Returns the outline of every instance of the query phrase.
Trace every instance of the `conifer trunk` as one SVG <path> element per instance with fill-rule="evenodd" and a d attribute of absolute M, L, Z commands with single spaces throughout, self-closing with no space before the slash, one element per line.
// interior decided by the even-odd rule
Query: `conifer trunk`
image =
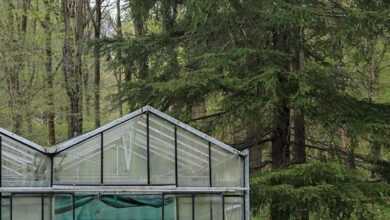
<path fill-rule="evenodd" d="M 273 120 L 272 143 L 272 168 L 275 169 L 283 168 L 289 164 L 290 156 L 289 136 L 290 122 L 290 109 L 288 103 L 288 99 L 285 93 L 285 89 L 288 88 L 288 66 L 282 71 L 277 73 L 278 82 L 279 88 L 276 89 L 277 99 L 276 103 L 274 103 L 274 116 Z M 288 48 L 288 37 L 287 30 L 283 30 L 281 31 L 274 31 L 273 41 L 273 45 L 276 50 L 282 51 L 286 51 L 286 48 Z M 283 210 L 279 209 L 280 205 L 283 201 L 278 200 L 274 200 L 271 204 L 271 220 L 284 220 L 289 219 L 290 215 L 289 210 Z"/>
<path fill-rule="evenodd" d="M 305 136 L 305 121 L 304 110 L 301 108 L 295 108 L 294 111 L 294 142 L 293 149 L 294 163 L 306 163 L 305 141 L 306 137 Z M 304 68 L 304 60 L 305 58 L 303 44 L 304 46 L 304 32 L 299 27 L 296 34 L 297 36 L 297 48 L 295 49 L 296 53 L 296 72 L 301 75 Z"/>

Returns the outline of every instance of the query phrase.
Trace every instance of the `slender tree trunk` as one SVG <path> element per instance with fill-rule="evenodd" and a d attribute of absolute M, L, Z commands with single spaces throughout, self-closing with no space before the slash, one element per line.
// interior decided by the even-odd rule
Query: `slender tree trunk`
<path fill-rule="evenodd" d="M 123 36 L 122 28 L 121 11 L 121 0 L 116 0 L 116 14 L 117 12 L 116 19 L 116 26 L 117 38 L 121 40 L 122 40 Z M 123 96 L 122 89 L 122 77 L 122 71 L 123 70 L 119 69 L 115 72 L 115 76 L 117 88 L 118 97 L 122 97 Z M 118 106 L 119 116 L 122 117 L 124 113 L 123 110 L 123 101 L 119 100 Z M 132 68 L 126 68 L 124 72 L 125 72 L 126 75 L 130 75 L 131 69 Z M 118 53 L 118 55 L 117 53 L 118 59 L 122 59 L 122 52 L 119 48 Z M 130 62 L 129 62 L 128 66 L 131 66 Z M 129 82 L 131 79 L 131 77 L 129 77 Z"/>
<path fill-rule="evenodd" d="M 100 49 L 99 42 L 101 35 L 101 28 L 102 10 L 101 5 L 102 7 L 102 0 L 96 0 L 96 14 L 94 32 L 96 43 L 94 49 L 94 62 L 95 66 L 94 77 L 94 99 L 95 121 L 95 128 L 100 127 L 101 123 L 100 112 L 100 80 L 101 82 L 100 75 Z"/>
<path fill-rule="evenodd" d="M 294 122 L 294 133 L 293 156 L 293 160 L 295 164 L 301 164 L 306 162 L 305 139 L 306 141 L 305 126 L 305 117 L 303 108 L 301 106 L 294 109 L 294 114 L 293 118 Z M 297 73 L 301 75 L 304 70 L 305 57 L 304 50 L 304 30 L 301 28 L 297 28 L 296 35 L 297 41 L 296 39 L 297 48 L 295 48 L 296 57 L 295 68 Z M 295 216 L 297 220 L 309 220 L 309 213 L 306 206 L 300 206 Z"/>
<path fill-rule="evenodd" d="M 8 0 L 7 2 L 8 10 L 8 20 L 7 24 L 9 28 L 9 30 L 7 34 L 9 38 L 9 42 L 8 43 L 10 52 L 10 56 L 13 62 L 6 64 L 7 79 L 7 83 L 9 95 L 9 105 L 11 112 L 11 120 L 12 128 L 13 132 L 17 134 L 21 134 L 22 130 L 23 123 L 23 106 L 24 102 L 23 98 L 23 91 L 27 91 L 22 87 L 22 80 L 21 75 L 26 65 L 26 62 L 23 56 L 26 37 L 28 25 L 28 11 L 30 7 L 30 2 L 26 0 L 22 1 L 21 9 L 16 7 L 16 2 Z M 22 11 L 21 15 L 19 16 L 18 10 Z M 19 45 L 23 45 L 22 47 Z"/>
<path fill-rule="evenodd" d="M 379 70 L 380 64 L 383 59 L 383 55 L 385 54 L 386 48 L 386 44 L 383 51 L 376 51 L 376 44 L 378 40 L 375 36 L 374 39 L 368 40 L 368 50 L 370 51 L 368 57 L 368 79 L 369 77 L 368 84 L 368 99 L 371 104 L 374 100 L 375 96 L 377 95 Z M 382 144 L 378 141 L 375 133 L 370 136 L 370 153 L 372 158 L 374 162 L 374 166 L 379 166 L 378 161 L 380 161 L 381 157 Z M 375 167 L 371 172 L 371 178 L 375 178 L 377 175 Z M 377 54 L 380 54 L 380 56 L 376 57 Z"/>
<path fill-rule="evenodd" d="M 133 18 L 134 29 L 135 35 L 136 37 L 141 38 L 146 34 L 145 19 L 144 11 L 143 13 L 142 10 L 144 9 L 133 9 L 134 13 Z M 137 60 L 136 58 L 136 64 L 138 75 L 137 77 L 140 79 L 146 79 L 148 76 L 148 56 L 145 54 L 141 54 Z M 136 11 L 139 10 L 141 11 Z"/>
<path fill-rule="evenodd" d="M 64 60 L 63 69 L 66 89 L 69 100 L 69 114 L 68 125 L 69 137 L 73 137 L 82 133 L 82 125 L 83 121 L 82 106 L 82 53 L 83 55 L 82 44 L 84 27 L 85 5 L 85 0 L 80 0 L 72 2 L 69 0 L 62 0 L 64 23 L 64 37 L 63 60 Z M 72 31 L 70 19 L 74 9 L 75 11 L 75 23 L 74 39 L 72 36 Z M 75 9 L 69 7 L 70 5 L 74 5 Z M 75 45 L 71 45 L 73 41 Z"/>
<path fill-rule="evenodd" d="M 294 110 L 294 140 L 293 151 L 294 163 L 306 163 L 305 140 L 305 120 L 304 111 L 301 107 Z M 304 47 L 303 49 L 304 41 L 303 30 L 298 30 L 297 36 L 297 40 L 296 59 L 296 68 L 299 75 L 304 69 L 304 58 L 305 60 L 304 51 Z"/>
<path fill-rule="evenodd" d="M 47 95 L 46 99 L 47 107 L 47 112 L 46 114 L 47 118 L 48 140 L 48 145 L 54 145 L 56 142 L 55 116 L 54 88 L 54 76 L 52 62 L 53 64 L 52 47 L 52 27 L 51 16 L 53 4 L 53 0 L 46 0 L 44 1 L 46 12 L 44 25 L 45 35 L 45 42 L 46 64 L 45 66 L 46 70 L 46 77 Z"/>

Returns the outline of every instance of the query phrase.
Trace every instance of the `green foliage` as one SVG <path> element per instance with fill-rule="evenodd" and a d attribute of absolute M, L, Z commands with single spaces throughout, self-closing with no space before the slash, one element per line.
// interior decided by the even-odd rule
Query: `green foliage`
<path fill-rule="evenodd" d="M 361 174 L 354 171 L 346 170 L 343 165 L 335 163 L 312 162 L 304 165 L 295 165 L 286 169 L 263 173 L 252 178 L 251 184 L 252 188 L 251 195 L 253 208 L 256 210 L 266 207 L 273 203 L 277 202 L 277 206 L 280 211 L 288 211 L 291 213 L 298 213 L 304 206 L 310 213 L 314 213 L 323 219 L 374 219 L 379 216 L 377 211 L 378 205 L 385 205 L 390 195 L 390 185 L 384 183 L 368 182 Z"/>

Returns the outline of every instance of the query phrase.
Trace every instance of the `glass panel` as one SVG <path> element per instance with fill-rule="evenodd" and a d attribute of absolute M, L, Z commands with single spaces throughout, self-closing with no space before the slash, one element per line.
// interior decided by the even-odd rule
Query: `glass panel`
<path fill-rule="evenodd" d="M 173 125 L 151 114 L 150 114 L 149 118 L 150 152 L 150 166 L 151 184 L 175 184 L 175 150 L 174 129 Z"/>
<path fill-rule="evenodd" d="M 243 186 L 243 172 L 244 174 L 243 165 L 243 159 L 238 155 L 233 154 L 220 147 L 216 145 L 212 145 L 211 151 L 212 167 L 212 182 L 213 186 L 220 187 L 236 187 Z"/>
<path fill-rule="evenodd" d="M 76 220 L 107 220 L 111 219 L 120 220 L 161 220 L 162 206 L 163 205 L 161 195 L 100 195 L 96 194 L 84 195 L 75 195 L 75 214 Z M 67 210 L 72 210 L 71 201 L 64 196 L 61 200 L 56 198 L 56 216 L 55 220 L 72 220 L 72 212 Z"/>
<path fill-rule="evenodd" d="M 241 197 L 225 197 L 225 220 L 244 220 L 244 199 Z"/>
<path fill-rule="evenodd" d="M 178 128 L 177 134 L 178 154 L 178 186 L 209 186 L 209 147 L 208 142 L 182 129 Z"/>
<path fill-rule="evenodd" d="M 54 157 L 54 184 L 93 184 L 100 183 L 101 167 L 101 147 L 100 143 L 101 137 L 98 135 L 92 138 L 74 146 L 60 153 Z"/>
<path fill-rule="evenodd" d="M 176 220 L 176 215 L 177 211 L 176 206 L 177 208 L 176 197 L 173 195 L 165 195 L 164 198 L 164 220 Z"/>
<path fill-rule="evenodd" d="M 192 218 L 192 197 L 190 196 L 178 196 L 177 199 L 177 219 L 182 220 L 191 220 Z"/>
<path fill-rule="evenodd" d="M 55 210 L 54 209 L 55 220 L 73 220 L 73 208 L 72 195 L 67 195 L 63 194 L 65 195 L 55 195 L 55 200 L 54 204 Z"/>
<path fill-rule="evenodd" d="M 15 196 L 13 197 L 12 198 L 12 220 L 42 220 L 42 201 L 41 197 L 24 197 Z"/>
<path fill-rule="evenodd" d="M 5 136 L 1 135 L 2 140 L 2 144 L 1 148 L 2 152 L 2 159 L 1 163 L 2 167 L 2 187 L 17 187 L 50 186 L 50 159 L 46 156 L 41 153 L 26 146 L 12 139 Z"/>
<path fill-rule="evenodd" d="M 146 138 L 146 116 L 142 115 L 131 120 L 121 125 L 104 132 L 104 183 L 119 184 L 147 184 L 147 161 Z"/>
<path fill-rule="evenodd" d="M 44 219 L 42 220 L 51 220 L 52 218 L 52 197 L 50 196 L 45 196 L 44 199 Z"/>
<path fill-rule="evenodd" d="M 1 220 L 10 220 L 10 196 L 8 195 L 2 194 L 1 207 Z"/>
<path fill-rule="evenodd" d="M 205 196 L 201 195 L 203 196 L 196 196 L 195 199 L 195 220 L 223 220 L 222 211 L 222 197 L 220 196 Z"/>

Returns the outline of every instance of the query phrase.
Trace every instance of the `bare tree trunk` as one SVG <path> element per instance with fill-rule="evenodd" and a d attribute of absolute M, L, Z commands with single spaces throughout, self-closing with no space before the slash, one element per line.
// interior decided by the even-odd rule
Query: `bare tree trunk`
<path fill-rule="evenodd" d="M 100 42 L 97 42 L 100 40 L 101 34 L 101 30 L 102 8 L 102 0 L 96 0 L 96 16 L 94 24 L 94 31 L 96 43 L 94 49 L 94 59 L 95 69 L 94 86 L 94 99 L 95 121 L 95 128 L 100 127 L 101 123 L 100 112 L 100 68 L 100 45 L 99 47 Z"/>
<path fill-rule="evenodd" d="M 116 27 L 117 37 L 118 39 L 122 39 L 123 37 L 122 27 L 121 12 L 121 0 L 116 0 L 116 14 L 117 12 L 116 19 Z M 123 79 L 122 74 L 123 74 L 122 69 L 119 69 L 114 72 L 116 81 L 117 91 L 119 97 L 121 97 L 123 96 L 122 91 L 122 77 Z M 124 113 L 123 110 L 123 104 L 122 100 L 119 100 L 118 106 L 119 116 L 122 117 Z M 120 48 L 117 55 L 119 60 L 120 59 L 122 58 L 122 51 L 121 52 Z M 130 74 L 130 68 L 129 70 L 125 70 L 125 74 Z"/>
<path fill-rule="evenodd" d="M 69 118 L 68 122 L 69 132 L 68 136 L 73 137 L 82 133 L 82 125 L 83 121 L 82 106 L 82 53 L 83 55 L 82 44 L 84 27 L 85 5 L 86 0 L 73 0 L 74 2 L 70 0 L 62 0 L 64 23 L 64 37 L 63 60 L 64 60 L 63 69 L 66 89 L 69 100 Z M 73 9 L 75 13 L 75 23 L 74 39 L 72 36 L 70 19 L 72 14 Z M 75 9 L 71 8 L 70 6 L 75 6 Z M 75 45 L 71 45 L 73 41 Z"/>
<path fill-rule="evenodd" d="M 43 24 L 45 32 L 45 42 L 46 64 L 45 66 L 46 70 L 46 77 L 47 95 L 46 99 L 47 107 L 47 112 L 46 114 L 47 118 L 48 140 L 48 145 L 54 145 L 56 142 L 55 116 L 54 88 L 54 76 L 52 64 L 53 63 L 52 48 L 52 28 L 51 15 L 53 4 L 53 0 L 45 0 L 44 2 L 46 11 L 45 20 L 44 24 Z"/>
<path fill-rule="evenodd" d="M 7 0 L 8 12 L 7 16 L 8 20 L 7 24 L 9 28 L 8 34 L 9 40 L 8 44 L 11 55 L 10 55 L 13 62 L 4 64 L 6 65 L 5 69 L 7 73 L 7 87 L 9 95 L 9 100 L 8 104 L 10 109 L 11 117 L 12 131 L 17 134 L 21 134 L 22 126 L 22 102 L 23 104 L 22 95 L 22 88 L 20 76 L 24 66 L 23 57 L 19 54 L 22 54 L 21 48 L 17 44 L 25 45 L 25 38 L 27 30 L 27 13 L 28 5 L 26 1 L 22 1 L 22 15 L 19 17 L 16 12 L 17 9 L 14 1 Z"/>

